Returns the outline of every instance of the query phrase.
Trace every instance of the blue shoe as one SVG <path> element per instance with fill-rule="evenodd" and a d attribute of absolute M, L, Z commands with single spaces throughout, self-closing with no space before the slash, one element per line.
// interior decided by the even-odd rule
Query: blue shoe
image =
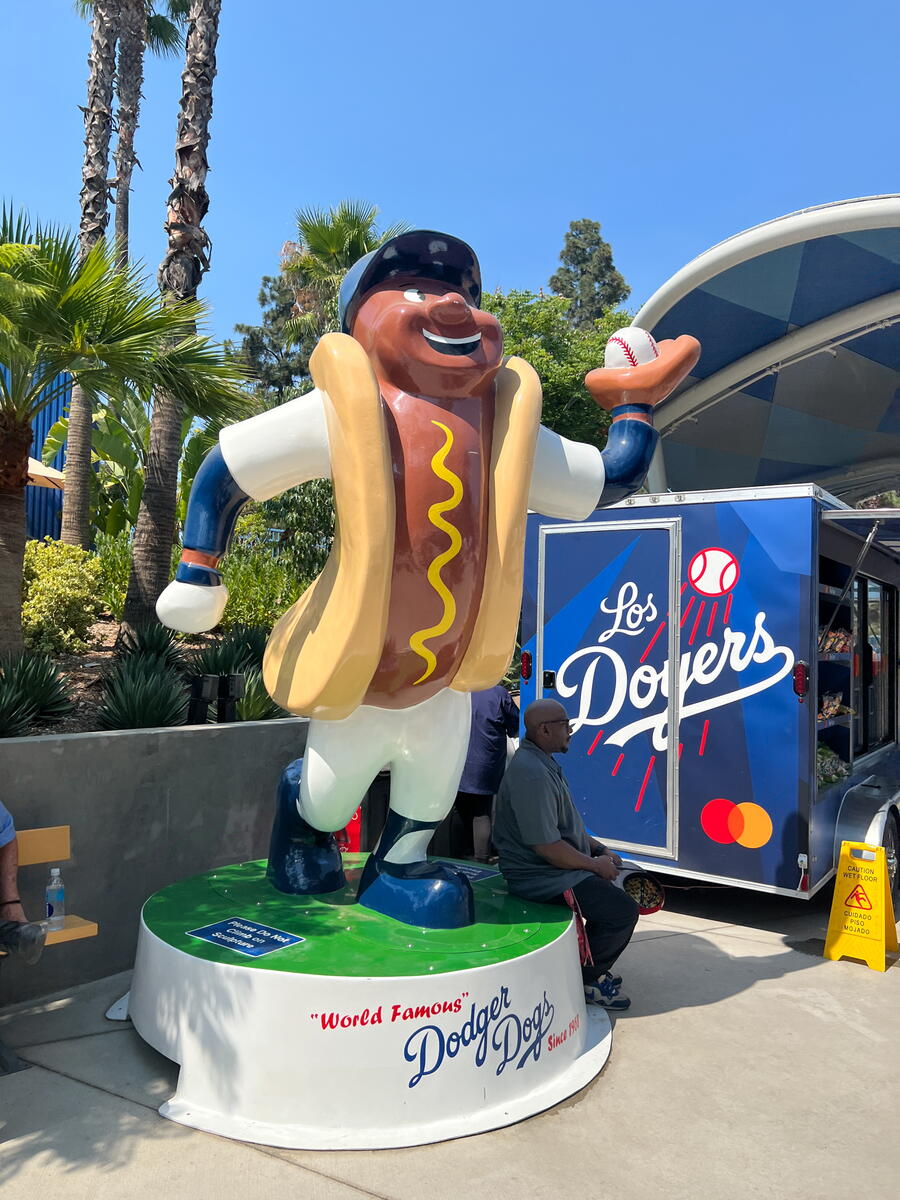
<path fill-rule="evenodd" d="M 612 984 L 607 975 L 595 983 L 584 985 L 585 1003 L 594 1004 L 610 1010 L 622 1011 L 630 1007 L 631 999 L 619 991 L 617 987 Z"/>
<path fill-rule="evenodd" d="M 457 928 L 475 924 L 474 896 L 470 882 L 465 876 L 444 864 L 422 861 L 406 864 L 390 863 L 372 854 L 367 861 L 359 887 L 358 900 L 361 905 L 409 925 L 433 929 Z"/>
<path fill-rule="evenodd" d="M 340 851 L 334 834 L 316 830 L 300 816 L 297 807 L 303 760 L 299 758 L 290 763 L 283 772 L 279 782 L 276 800 L 276 812 L 271 838 L 267 871 L 267 877 L 276 889 L 284 893 L 299 895 L 328 893 L 339 890 L 346 884 Z"/>
<path fill-rule="evenodd" d="M 608 981 L 609 981 L 610 985 L 616 989 L 620 989 L 623 982 L 623 977 L 620 975 L 610 973 L 608 970 L 603 977 Z"/>

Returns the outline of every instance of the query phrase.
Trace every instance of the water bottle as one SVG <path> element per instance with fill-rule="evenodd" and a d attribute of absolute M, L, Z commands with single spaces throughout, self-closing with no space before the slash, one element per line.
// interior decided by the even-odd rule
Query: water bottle
<path fill-rule="evenodd" d="M 45 907 L 46 925 L 49 930 L 63 929 L 64 925 L 65 911 L 65 887 L 58 868 L 54 867 L 50 871 L 50 878 L 45 890 Z"/>

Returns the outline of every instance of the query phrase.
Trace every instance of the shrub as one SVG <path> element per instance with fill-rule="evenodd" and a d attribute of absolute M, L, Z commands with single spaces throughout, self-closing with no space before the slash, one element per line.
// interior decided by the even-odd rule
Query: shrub
<path fill-rule="evenodd" d="M 28 647 L 49 653 L 80 651 L 87 647 L 86 636 L 101 608 L 100 596 L 102 568 L 98 559 L 81 548 L 48 539 L 26 542 L 24 561 L 22 621 L 25 642 Z"/>
<path fill-rule="evenodd" d="M 243 673 L 252 667 L 261 668 L 263 655 L 270 630 L 264 626 L 243 626 L 237 625 L 225 633 L 220 640 L 207 644 L 190 657 L 187 672 L 190 676 L 207 674 L 216 676 Z"/>
<path fill-rule="evenodd" d="M 245 673 L 245 688 L 244 695 L 235 705 L 236 714 L 238 721 L 256 721 L 282 718 L 291 715 L 281 708 L 270 696 L 264 686 L 260 669 L 252 668 Z"/>
<path fill-rule="evenodd" d="M 57 721 L 72 710 L 73 704 L 66 684 L 60 675 L 56 666 L 47 655 L 27 653 L 19 655 L 8 655 L 0 658 L 0 678 L 7 682 L 34 711 L 36 720 Z"/>
<path fill-rule="evenodd" d="M 221 624 L 228 629 L 238 625 L 264 626 L 271 628 L 275 622 L 298 598 L 303 588 L 290 566 L 267 550 L 256 548 L 246 549 L 237 547 L 224 559 L 221 568 L 224 581 L 229 591 L 229 601 Z"/>
<path fill-rule="evenodd" d="M 98 725 L 105 729 L 131 729 L 181 725 L 186 722 L 188 697 L 183 683 L 173 671 L 155 659 L 136 656 L 123 659 L 104 680 L 104 700 L 98 711 Z"/>
<path fill-rule="evenodd" d="M 101 609 L 118 622 L 122 619 L 131 563 L 132 547 L 131 530 L 123 530 L 117 534 L 98 533 L 96 539 L 96 555 L 102 567 L 102 576 L 100 589 Z"/>
<path fill-rule="evenodd" d="M 126 632 L 123 636 L 119 648 L 119 655 L 122 660 L 141 658 L 159 663 L 176 672 L 182 671 L 185 666 L 185 655 L 174 631 L 162 625 L 158 624 L 136 630 L 134 634 Z"/>
<path fill-rule="evenodd" d="M 24 735 L 36 717 L 36 710 L 23 696 L 12 680 L 2 676 L 0 680 L 0 738 L 10 738 Z"/>

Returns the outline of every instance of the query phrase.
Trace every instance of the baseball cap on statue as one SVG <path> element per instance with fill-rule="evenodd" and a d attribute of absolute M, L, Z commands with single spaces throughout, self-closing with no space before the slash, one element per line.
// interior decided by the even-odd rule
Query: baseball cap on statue
<path fill-rule="evenodd" d="M 376 286 L 395 277 L 427 278 L 443 282 L 463 293 L 472 305 L 480 306 L 481 292 L 480 268 L 475 253 L 465 242 L 446 234 L 428 230 L 412 230 L 395 236 L 356 262 L 344 278 L 339 295 L 339 312 L 342 332 L 349 333 L 357 308 L 366 294 Z"/>

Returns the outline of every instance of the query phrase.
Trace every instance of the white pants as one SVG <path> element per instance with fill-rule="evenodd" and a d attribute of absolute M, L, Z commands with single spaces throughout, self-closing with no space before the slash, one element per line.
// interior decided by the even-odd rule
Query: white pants
<path fill-rule="evenodd" d="M 302 817 L 317 829 L 331 831 L 345 827 L 377 773 L 386 766 L 391 771 L 391 809 L 402 817 L 429 823 L 441 822 L 453 805 L 467 754 L 471 720 L 471 695 L 446 689 L 415 706 L 396 710 L 362 705 L 346 718 L 338 721 L 310 720 L 301 780 L 299 807 Z M 431 828 L 405 836 L 384 855 L 393 862 L 410 862 L 422 859 L 433 832 Z"/>

